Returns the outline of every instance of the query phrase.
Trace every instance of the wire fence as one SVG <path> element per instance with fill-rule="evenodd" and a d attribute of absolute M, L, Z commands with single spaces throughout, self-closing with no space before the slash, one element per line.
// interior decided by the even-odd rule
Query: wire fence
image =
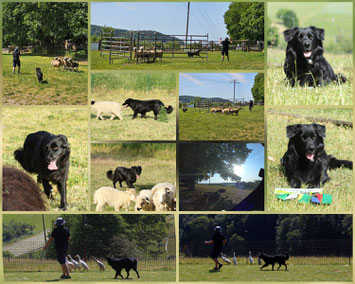
<path fill-rule="evenodd" d="M 232 261 L 233 255 L 235 254 L 238 262 L 246 264 L 249 263 L 249 251 L 256 264 L 258 260 L 259 253 L 263 253 L 271 255 L 288 253 L 290 257 L 289 263 L 300 264 L 307 264 L 311 263 L 318 264 L 352 264 L 352 244 L 351 239 L 338 239 L 336 240 L 299 240 L 279 242 L 271 241 L 235 241 L 230 244 L 226 244 L 223 248 L 223 254 L 225 254 L 228 259 Z M 208 263 L 212 260 L 208 259 L 211 249 L 210 245 L 200 245 L 196 246 L 190 245 L 180 245 L 180 256 L 186 260 L 184 261 L 195 261 L 193 259 L 203 258 L 198 262 L 204 262 Z"/>
<path fill-rule="evenodd" d="M 16 249 L 6 250 L 3 249 L 3 263 L 5 272 L 14 272 L 19 271 L 23 272 L 44 271 L 60 271 L 61 269 L 56 258 L 48 256 L 48 252 L 42 249 L 44 242 L 22 242 L 21 245 L 16 247 Z M 140 270 L 175 270 L 176 264 L 176 248 L 175 239 L 171 238 L 168 243 L 164 242 L 158 244 L 153 253 L 152 252 L 151 247 L 144 250 L 138 250 L 132 255 L 129 256 L 138 258 L 138 266 Z M 97 255 L 102 255 L 102 249 L 99 247 L 90 247 L 91 255 L 87 255 L 85 251 L 87 248 L 83 251 L 71 251 L 69 247 L 68 253 L 75 259 L 77 254 L 88 264 L 91 271 L 99 270 L 98 264 L 94 261 L 93 257 L 95 257 L 105 264 L 108 268 L 107 260 L 103 257 L 97 257 Z M 114 252 L 111 252 L 109 256 L 114 257 Z M 96 255 L 94 253 L 97 251 Z"/>

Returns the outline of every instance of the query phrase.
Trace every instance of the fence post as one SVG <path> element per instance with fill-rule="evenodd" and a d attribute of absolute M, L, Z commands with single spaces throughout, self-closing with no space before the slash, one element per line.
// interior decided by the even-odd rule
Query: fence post
<path fill-rule="evenodd" d="M 110 45 L 109 60 L 109 64 L 111 64 L 112 49 L 112 35 L 113 31 L 111 31 L 110 36 Z"/>
<path fill-rule="evenodd" d="M 174 44 L 175 38 L 173 35 L 173 41 L 172 45 L 173 43 L 172 57 L 173 59 L 174 57 L 175 43 Z"/>
<path fill-rule="evenodd" d="M 156 32 L 154 32 L 154 62 L 156 59 Z"/>
<path fill-rule="evenodd" d="M 100 34 L 99 47 L 100 53 L 100 57 L 102 57 L 102 44 L 103 34 L 101 29 Z"/>
<path fill-rule="evenodd" d="M 139 60 L 139 50 L 140 52 L 139 45 L 139 37 L 140 33 L 138 30 L 137 34 L 137 38 L 136 53 L 136 64 L 138 64 Z"/>
<path fill-rule="evenodd" d="M 207 47 L 206 54 L 206 61 L 208 61 L 208 47 Z M 207 35 L 207 44 L 208 46 L 208 41 L 209 43 L 208 38 L 208 32 Z"/>
<path fill-rule="evenodd" d="M 133 46 L 132 45 L 133 41 L 132 37 L 133 33 L 134 32 L 130 31 L 130 54 L 129 59 L 131 62 L 132 58 L 132 52 Z"/>

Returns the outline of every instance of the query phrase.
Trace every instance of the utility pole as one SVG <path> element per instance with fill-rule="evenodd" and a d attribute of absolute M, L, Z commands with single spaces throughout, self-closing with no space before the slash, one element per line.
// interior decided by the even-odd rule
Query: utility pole
<path fill-rule="evenodd" d="M 233 83 L 234 87 L 233 94 L 233 102 L 235 103 L 236 88 L 236 84 L 237 84 L 241 83 L 236 79 L 233 80 L 232 79 L 230 83 Z"/>
<path fill-rule="evenodd" d="M 190 6 L 190 2 L 188 2 L 187 15 L 186 31 L 185 46 L 185 48 L 187 48 L 188 34 L 189 22 Z"/>
<path fill-rule="evenodd" d="M 47 238 L 46 233 L 45 223 L 44 214 L 42 214 L 42 218 L 43 228 L 44 237 L 45 243 L 47 242 Z"/>

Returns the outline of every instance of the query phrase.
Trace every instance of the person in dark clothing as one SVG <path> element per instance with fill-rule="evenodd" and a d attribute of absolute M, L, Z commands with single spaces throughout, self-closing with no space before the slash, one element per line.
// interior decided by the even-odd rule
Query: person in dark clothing
<path fill-rule="evenodd" d="M 220 41 L 221 46 L 222 44 L 222 52 L 221 50 L 222 57 L 222 61 L 224 61 L 224 55 L 228 56 L 227 57 L 228 62 L 229 60 L 229 45 L 232 44 L 232 40 L 227 37 L 226 37 L 224 41 Z"/>
<path fill-rule="evenodd" d="M 52 232 L 50 239 L 47 242 L 43 248 L 46 249 L 53 241 L 54 239 L 55 243 L 55 247 L 57 254 L 57 259 L 61 266 L 63 273 L 63 275 L 59 278 L 64 279 L 71 279 L 69 272 L 69 267 L 68 269 L 66 258 L 68 249 L 68 245 L 70 238 L 70 234 L 69 230 L 65 227 L 64 228 L 65 220 L 62 218 L 58 218 L 55 222 L 56 227 Z"/>
<path fill-rule="evenodd" d="M 220 226 L 216 226 L 214 232 L 215 230 L 215 232 L 212 239 L 208 241 L 205 241 L 205 244 L 212 244 L 213 246 L 210 256 L 213 260 L 215 263 L 215 265 L 214 270 L 222 269 L 220 268 L 224 265 L 220 262 L 219 263 L 218 257 L 221 255 L 223 246 L 226 242 L 226 240 L 222 233 L 222 230 Z"/>
<path fill-rule="evenodd" d="M 16 47 L 13 53 L 13 74 L 15 74 L 16 65 L 17 67 L 18 65 L 18 73 L 20 73 L 21 62 L 20 61 L 20 52 L 18 47 Z"/>
<path fill-rule="evenodd" d="M 252 111 L 253 105 L 254 105 L 253 100 L 250 100 L 249 105 L 249 110 Z"/>

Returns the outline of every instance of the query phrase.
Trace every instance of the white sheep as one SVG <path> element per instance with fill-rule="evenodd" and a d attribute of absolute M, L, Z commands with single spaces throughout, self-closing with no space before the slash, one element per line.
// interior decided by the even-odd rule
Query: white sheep
<path fill-rule="evenodd" d="M 105 269 L 106 269 L 104 264 L 93 256 L 94 261 L 98 264 L 100 271 L 105 271 Z"/>
<path fill-rule="evenodd" d="M 141 190 L 135 200 L 135 211 L 155 211 L 155 207 L 153 203 L 152 195 L 152 191 L 150 190 Z"/>
<path fill-rule="evenodd" d="M 96 111 L 97 115 L 97 119 L 101 119 L 104 120 L 103 114 L 112 114 L 111 118 L 109 119 L 113 120 L 116 116 L 121 120 L 123 120 L 123 118 L 121 114 L 121 106 L 120 104 L 116 102 L 108 101 L 96 102 L 95 100 L 91 100 L 91 105 L 92 109 Z"/>
<path fill-rule="evenodd" d="M 107 205 L 111 207 L 114 207 L 115 211 L 119 211 L 122 207 L 123 208 L 127 211 L 128 211 L 131 201 L 134 201 L 136 197 L 136 192 L 134 188 L 129 189 L 125 191 L 118 190 L 114 188 L 108 187 L 102 187 L 95 191 L 94 196 L 94 204 L 98 204 L 96 206 L 96 211 L 102 211 L 105 205 Z"/>
<path fill-rule="evenodd" d="M 156 211 L 171 211 L 175 210 L 176 204 L 176 189 L 175 185 L 174 185 L 170 183 L 160 183 L 155 185 L 152 189 L 153 203 L 156 209 Z"/>
<path fill-rule="evenodd" d="M 87 271 L 89 270 L 89 266 L 82 260 L 81 259 L 79 255 L 76 255 L 76 256 L 78 259 L 79 266 L 83 268 L 84 272 L 86 269 Z"/>

